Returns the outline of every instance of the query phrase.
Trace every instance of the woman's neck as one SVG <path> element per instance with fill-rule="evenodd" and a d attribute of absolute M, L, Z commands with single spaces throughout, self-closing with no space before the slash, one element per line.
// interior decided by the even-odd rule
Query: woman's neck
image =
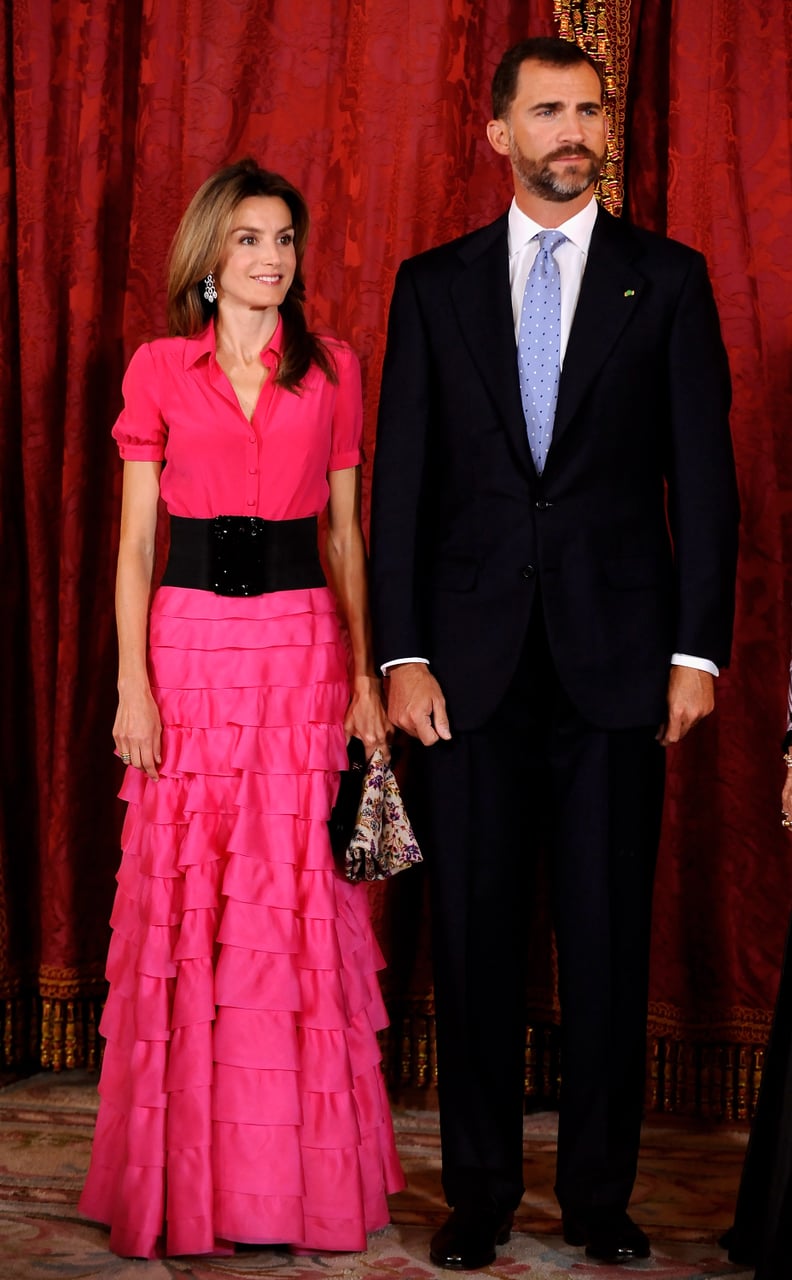
<path fill-rule="evenodd" d="M 279 316 L 279 309 L 273 306 L 262 310 L 252 310 L 238 311 L 228 309 L 221 304 L 215 323 L 216 348 L 219 356 L 222 352 L 236 361 L 247 364 L 259 359 L 260 354 L 270 341 L 277 327 Z"/>

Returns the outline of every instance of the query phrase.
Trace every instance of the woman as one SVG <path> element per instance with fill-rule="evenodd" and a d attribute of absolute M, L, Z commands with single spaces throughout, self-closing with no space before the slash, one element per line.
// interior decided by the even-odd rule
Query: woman
<path fill-rule="evenodd" d="M 359 1250 L 388 1217 L 385 1194 L 402 1188 L 375 1037 L 385 1018 L 375 975 L 381 959 L 370 928 L 365 887 L 349 885 L 333 868 L 326 825 L 351 734 L 362 738 L 368 753 L 385 744 L 388 727 L 372 662 L 359 512 L 361 397 L 358 362 L 345 343 L 319 340 L 305 325 L 301 268 L 309 224 L 306 202 L 290 183 L 244 159 L 209 178 L 192 200 L 172 245 L 169 278 L 169 338 L 141 346 L 124 379 L 124 408 L 113 430 L 125 463 L 117 590 L 119 705 L 114 728 L 117 751 L 128 766 L 121 795 L 128 803 L 108 965 L 110 989 L 101 1029 L 107 1039 L 91 1167 L 80 1204 L 82 1212 L 111 1226 L 110 1246 L 121 1255 L 142 1257 L 219 1251 L 233 1242 L 290 1244 L 308 1249 Z M 165 576 L 149 607 L 159 496 L 171 514 L 171 548 Z M 316 547 L 316 516 L 327 505 L 327 561 L 333 592 L 325 584 Z M 342 640 L 336 605 L 346 623 L 349 654 Z"/>
<path fill-rule="evenodd" d="M 733 1226 L 722 1238 L 721 1243 L 733 1263 L 756 1266 L 755 1280 L 780 1280 L 790 1272 L 790 1227 L 792 1223 L 792 927 L 790 923 L 770 1038 L 765 1056 L 761 1088 L 742 1174 Z M 792 829 L 792 673 L 791 666 L 788 702 L 789 728 L 783 742 L 786 775 L 781 796 L 781 821 L 785 828 Z"/>

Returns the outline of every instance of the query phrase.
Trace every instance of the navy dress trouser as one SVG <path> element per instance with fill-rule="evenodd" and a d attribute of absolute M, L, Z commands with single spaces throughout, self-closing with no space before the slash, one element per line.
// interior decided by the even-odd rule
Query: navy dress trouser
<path fill-rule="evenodd" d="M 559 991 L 562 1014 L 561 1085 L 556 1193 L 563 1209 L 589 1215 L 626 1208 L 635 1180 L 644 1094 L 651 897 L 662 806 L 664 754 L 655 739 L 657 724 L 609 732 L 586 724 L 564 694 L 549 652 L 541 611 L 536 611 L 515 677 L 496 715 L 479 730 L 453 733 L 452 741 L 421 749 L 428 821 L 426 837 L 430 883 L 444 1192 L 451 1205 L 490 1199 L 503 1208 L 515 1208 L 522 1195 L 522 1125 L 524 1086 L 526 933 L 537 852 L 544 845 L 548 857 L 559 965 Z"/>

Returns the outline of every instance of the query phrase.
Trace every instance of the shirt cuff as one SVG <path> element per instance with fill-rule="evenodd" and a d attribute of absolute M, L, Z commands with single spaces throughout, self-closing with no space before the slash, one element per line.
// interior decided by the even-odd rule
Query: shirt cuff
<path fill-rule="evenodd" d="M 355 449 L 337 453 L 331 455 L 328 464 L 327 471 L 343 470 L 353 468 L 362 464 L 363 457 L 361 449 Z"/>
<path fill-rule="evenodd" d="M 387 661 L 381 665 L 381 672 L 385 676 L 391 667 L 417 662 L 429 665 L 429 660 L 423 657 L 406 657 Z"/>
<path fill-rule="evenodd" d="M 164 461 L 164 450 L 162 445 L 155 443 L 118 441 L 118 448 L 122 461 L 151 461 L 160 462 Z"/>
<path fill-rule="evenodd" d="M 707 672 L 717 678 L 720 673 L 718 667 L 708 659 L 702 658 L 680 653 L 673 653 L 671 657 L 671 665 L 676 665 L 683 666 Z"/>

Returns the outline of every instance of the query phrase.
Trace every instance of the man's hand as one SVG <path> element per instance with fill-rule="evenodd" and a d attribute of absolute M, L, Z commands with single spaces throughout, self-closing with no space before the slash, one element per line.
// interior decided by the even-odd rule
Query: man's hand
<path fill-rule="evenodd" d="M 449 740 L 451 736 L 444 698 L 439 685 L 425 663 L 405 663 L 389 668 L 387 682 L 387 701 L 388 715 L 393 724 L 419 739 L 424 745 L 431 746 L 440 739 Z"/>
<path fill-rule="evenodd" d="M 667 720 L 658 730 L 657 739 L 661 746 L 666 747 L 680 741 L 694 725 L 711 713 L 714 707 L 714 678 L 709 672 L 675 664 L 671 669 L 667 693 L 668 715 Z"/>
<path fill-rule="evenodd" d="M 792 812 L 792 768 L 786 768 L 786 777 L 783 788 L 781 802 L 782 814 L 787 818 Z"/>

